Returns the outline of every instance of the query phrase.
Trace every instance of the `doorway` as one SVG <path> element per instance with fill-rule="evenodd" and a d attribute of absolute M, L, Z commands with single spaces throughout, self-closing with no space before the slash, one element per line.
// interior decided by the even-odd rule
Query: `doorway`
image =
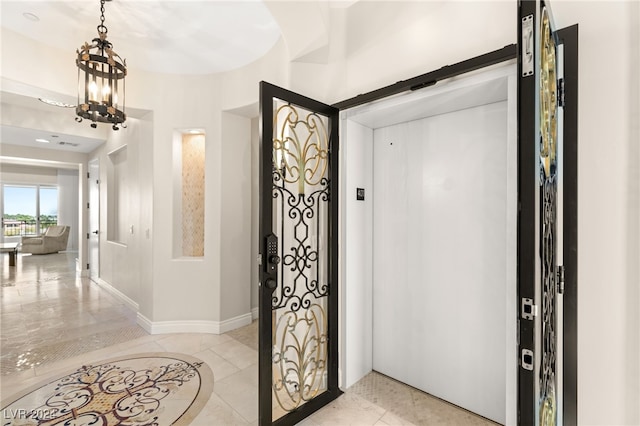
<path fill-rule="evenodd" d="M 98 159 L 94 159 L 88 163 L 89 189 L 89 225 L 88 240 L 89 262 L 88 268 L 90 278 L 95 282 L 100 276 L 100 186 L 100 168 Z"/>
<path fill-rule="evenodd" d="M 343 332 L 342 387 L 349 387 L 373 369 L 502 424 L 515 424 L 517 411 L 516 268 L 517 201 L 516 66 L 512 61 L 444 81 L 432 88 L 401 95 L 344 111 L 341 123 L 341 137 L 344 142 L 341 158 L 342 192 L 342 285 L 341 309 Z"/>
<path fill-rule="evenodd" d="M 577 280 L 577 25 L 557 31 L 562 60 L 557 83 L 537 92 L 540 69 L 531 71 L 533 44 L 513 45 L 452 65 L 334 104 L 332 108 L 339 110 L 341 149 L 326 151 L 338 157 L 340 179 L 337 193 L 339 226 L 333 252 L 338 251 L 339 284 L 338 291 L 339 328 L 333 335 L 338 336 L 339 356 L 338 375 L 341 390 L 349 387 L 374 369 L 374 331 L 374 255 L 379 245 L 374 236 L 374 213 L 371 196 L 374 191 L 374 133 L 377 129 L 504 101 L 507 105 L 507 156 L 509 160 L 517 150 L 516 164 L 507 163 L 507 174 L 517 179 L 507 179 L 507 211 L 517 206 L 516 265 L 506 260 L 507 280 L 511 279 L 515 265 L 516 286 L 506 287 L 505 370 L 505 424 L 538 424 L 540 419 L 554 425 L 560 412 L 563 424 L 576 424 L 577 354 L 576 336 Z M 281 144 L 271 134 L 273 99 L 267 95 L 261 99 L 262 145 L 261 156 L 261 186 L 271 182 L 269 170 Z M 539 278 L 544 234 L 546 249 L 553 245 L 566 264 L 553 271 L 553 251 L 546 250 L 544 273 L 547 278 L 543 290 Z M 261 403 L 270 413 L 272 382 L 266 369 L 259 383 Z M 556 185 L 542 178 L 543 166 L 545 172 L 558 170 L 559 216 L 551 205 L 555 197 L 547 188 Z M 268 343 L 271 318 L 260 314 L 260 340 Z M 271 364 L 273 350 L 265 344 L 260 352 L 260 364 Z M 541 113 L 546 112 L 545 119 L 556 117 L 557 113 L 562 126 L 539 126 Z M 301 102 L 318 102 L 278 87 L 299 106 Z M 261 287 L 278 288 L 269 275 L 261 277 Z M 272 306 L 271 294 L 261 291 L 259 303 Z M 541 108 L 539 93 L 558 103 Z M 556 247 L 549 235 L 559 231 L 563 244 Z M 517 59 L 518 71 L 515 76 L 512 69 L 501 76 L 499 69 L 515 65 Z M 541 221 L 541 194 L 545 194 L 545 222 Z M 260 232 L 265 244 L 263 255 L 269 251 L 269 235 Z M 530 29 L 530 15 L 522 17 L 523 30 Z M 506 235 L 509 242 L 513 231 L 508 214 Z M 541 135 L 554 142 L 543 145 Z M 270 419 L 261 417 L 260 424 L 270 424 Z M 554 327 L 562 327 L 561 333 L 553 335 Z M 564 224 L 556 228 L 555 222 L 559 217 Z M 278 265 L 275 257 L 265 265 Z M 261 209 L 260 216 L 264 222 L 266 210 Z M 506 97 L 500 87 L 507 87 Z M 529 68 L 522 67 L 525 58 Z M 555 294 L 564 295 L 559 301 Z M 384 256 L 378 261 L 388 262 Z"/>

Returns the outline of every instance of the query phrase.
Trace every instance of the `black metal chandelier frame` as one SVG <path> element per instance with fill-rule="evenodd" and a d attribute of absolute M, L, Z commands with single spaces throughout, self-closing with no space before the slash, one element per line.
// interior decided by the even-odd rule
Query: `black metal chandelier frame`
<path fill-rule="evenodd" d="M 76 64 L 78 69 L 78 103 L 76 109 L 76 121 L 81 122 L 85 119 L 92 120 L 91 127 L 96 128 L 98 122 L 112 124 L 113 130 L 118 130 L 120 126 L 125 127 L 126 115 L 124 111 L 125 78 L 127 74 L 126 61 L 113 51 L 113 46 L 107 39 L 108 30 L 104 23 L 105 2 L 111 0 L 100 0 L 101 6 L 100 23 L 97 27 L 98 37 L 93 39 L 91 44 L 85 43 L 77 52 Z"/>

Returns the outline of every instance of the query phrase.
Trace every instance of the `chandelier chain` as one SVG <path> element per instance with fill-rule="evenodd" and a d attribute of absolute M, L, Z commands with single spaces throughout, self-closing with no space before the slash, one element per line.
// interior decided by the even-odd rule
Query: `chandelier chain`
<path fill-rule="evenodd" d="M 100 25 L 98 25 L 97 29 L 100 34 L 104 34 L 106 35 L 108 31 L 106 26 L 104 25 L 105 19 L 104 12 L 105 14 L 105 0 L 101 0 L 101 9 L 100 7 L 101 12 L 100 21 L 101 21 Z"/>

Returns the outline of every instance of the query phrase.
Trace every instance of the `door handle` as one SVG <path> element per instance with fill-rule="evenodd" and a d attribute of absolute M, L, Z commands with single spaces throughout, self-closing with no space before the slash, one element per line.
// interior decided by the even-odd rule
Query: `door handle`
<path fill-rule="evenodd" d="M 273 279 L 270 278 L 265 281 L 265 287 L 270 290 L 274 290 L 277 286 L 277 282 Z"/>
<path fill-rule="evenodd" d="M 97 230 L 95 231 L 94 231 L 91 233 L 98 235 L 99 233 L 99 231 Z"/>

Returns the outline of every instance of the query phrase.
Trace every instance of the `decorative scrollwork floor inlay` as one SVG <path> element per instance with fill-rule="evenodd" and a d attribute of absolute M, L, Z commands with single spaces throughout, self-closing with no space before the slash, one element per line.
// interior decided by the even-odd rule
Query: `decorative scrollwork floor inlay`
<path fill-rule="evenodd" d="M 200 360 L 183 354 L 159 353 L 134 355 L 82 366 L 71 373 L 35 386 L 2 403 L 2 426 L 43 425 L 103 426 L 120 425 L 140 426 L 163 425 L 185 425 L 191 422 L 209 399 L 213 388 L 213 375 L 210 368 Z"/>

